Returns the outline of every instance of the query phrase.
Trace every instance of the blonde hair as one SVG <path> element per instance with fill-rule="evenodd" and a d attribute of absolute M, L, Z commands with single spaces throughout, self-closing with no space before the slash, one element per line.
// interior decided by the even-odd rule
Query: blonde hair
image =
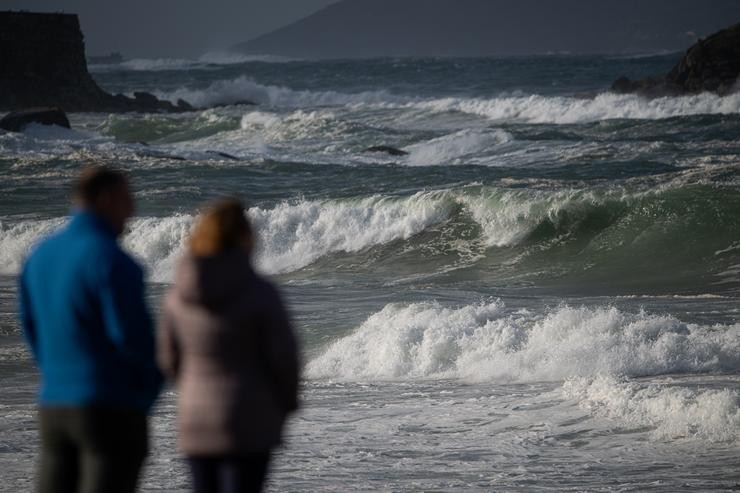
<path fill-rule="evenodd" d="M 252 234 L 250 225 L 244 213 L 244 207 L 238 199 L 222 199 L 209 204 L 206 209 L 200 216 L 190 236 L 189 247 L 192 254 L 198 257 L 209 257 L 242 247 L 251 248 Z"/>

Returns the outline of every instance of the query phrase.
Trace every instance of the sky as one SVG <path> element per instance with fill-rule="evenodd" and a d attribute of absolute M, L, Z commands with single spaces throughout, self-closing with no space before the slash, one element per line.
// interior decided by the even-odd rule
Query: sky
<path fill-rule="evenodd" d="M 260 35 L 299 19 L 332 3 L 337 0 L 0 0 L 0 10 L 20 10 L 75 13 L 79 15 L 88 55 L 102 55 L 119 50 L 126 58 L 141 57 L 194 57 L 209 51 L 217 51 Z"/>

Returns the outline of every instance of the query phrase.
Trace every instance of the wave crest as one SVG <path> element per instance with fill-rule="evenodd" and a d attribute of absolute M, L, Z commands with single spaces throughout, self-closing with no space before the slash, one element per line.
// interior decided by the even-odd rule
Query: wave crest
<path fill-rule="evenodd" d="M 709 327 L 683 323 L 674 317 L 624 312 L 612 307 L 591 308 L 563 306 L 541 315 L 525 311 L 508 313 L 500 300 L 457 308 L 447 308 L 437 303 L 391 304 L 370 317 L 351 334 L 336 341 L 307 366 L 308 377 L 347 380 L 384 380 L 430 378 L 460 378 L 478 381 L 521 382 L 532 381 L 556 381 L 574 377 L 590 377 L 599 375 L 636 376 L 740 370 L 740 325 Z"/>
<path fill-rule="evenodd" d="M 637 427 L 653 427 L 652 435 L 658 439 L 697 438 L 713 441 L 736 441 L 740 439 L 740 394 L 729 389 L 715 390 L 699 390 L 695 388 L 667 387 L 653 384 L 645 386 L 635 382 L 629 382 L 609 376 L 601 376 L 594 378 L 578 378 L 566 381 L 563 386 L 562 390 L 565 397 L 578 401 L 580 406 L 606 417 L 620 420 Z"/>

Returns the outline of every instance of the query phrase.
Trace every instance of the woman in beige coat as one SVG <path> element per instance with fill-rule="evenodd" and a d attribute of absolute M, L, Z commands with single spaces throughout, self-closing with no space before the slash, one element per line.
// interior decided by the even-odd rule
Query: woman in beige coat
<path fill-rule="evenodd" d="M 190 464 L 196 492 L 235 492 L 260 491 L 266 472 L 271 450 L 280 443 L 282 428 L 287 414 L 297 408 L 298 366 L 297 344 L 280 298 L 275 288 L 251 269 L 250 260 L 253 237 L 241 203 L 235 200 L 223 200 L 211 205 L 199 219 L 192 233 L 188 251 L 178 266 L 173 287 L 165 298 L 158 330 L 158 359 L 163 372 L 176 382 L 179 393 L 178 418 L 179 444 Z"/>

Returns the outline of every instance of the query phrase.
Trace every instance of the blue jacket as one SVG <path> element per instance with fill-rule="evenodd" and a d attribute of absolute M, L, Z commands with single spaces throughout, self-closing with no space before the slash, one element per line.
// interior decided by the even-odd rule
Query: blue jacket
<path fill-rule="evenodd" d="M 142 270 L 119 246 L 112 228 L 102 219 L 90 212 L 83 211 L 74 215 L 68 225 L 39 244 L 27 260 L 21 276 L 19 294 L 20 312 L 24 333 L 41 372 L 40 402 L 45 406 L 76 406 L 90 404 L 149 411 L 161 387 L 162 379 L 155 362 L 153 325 L 145 303 Z"/>

